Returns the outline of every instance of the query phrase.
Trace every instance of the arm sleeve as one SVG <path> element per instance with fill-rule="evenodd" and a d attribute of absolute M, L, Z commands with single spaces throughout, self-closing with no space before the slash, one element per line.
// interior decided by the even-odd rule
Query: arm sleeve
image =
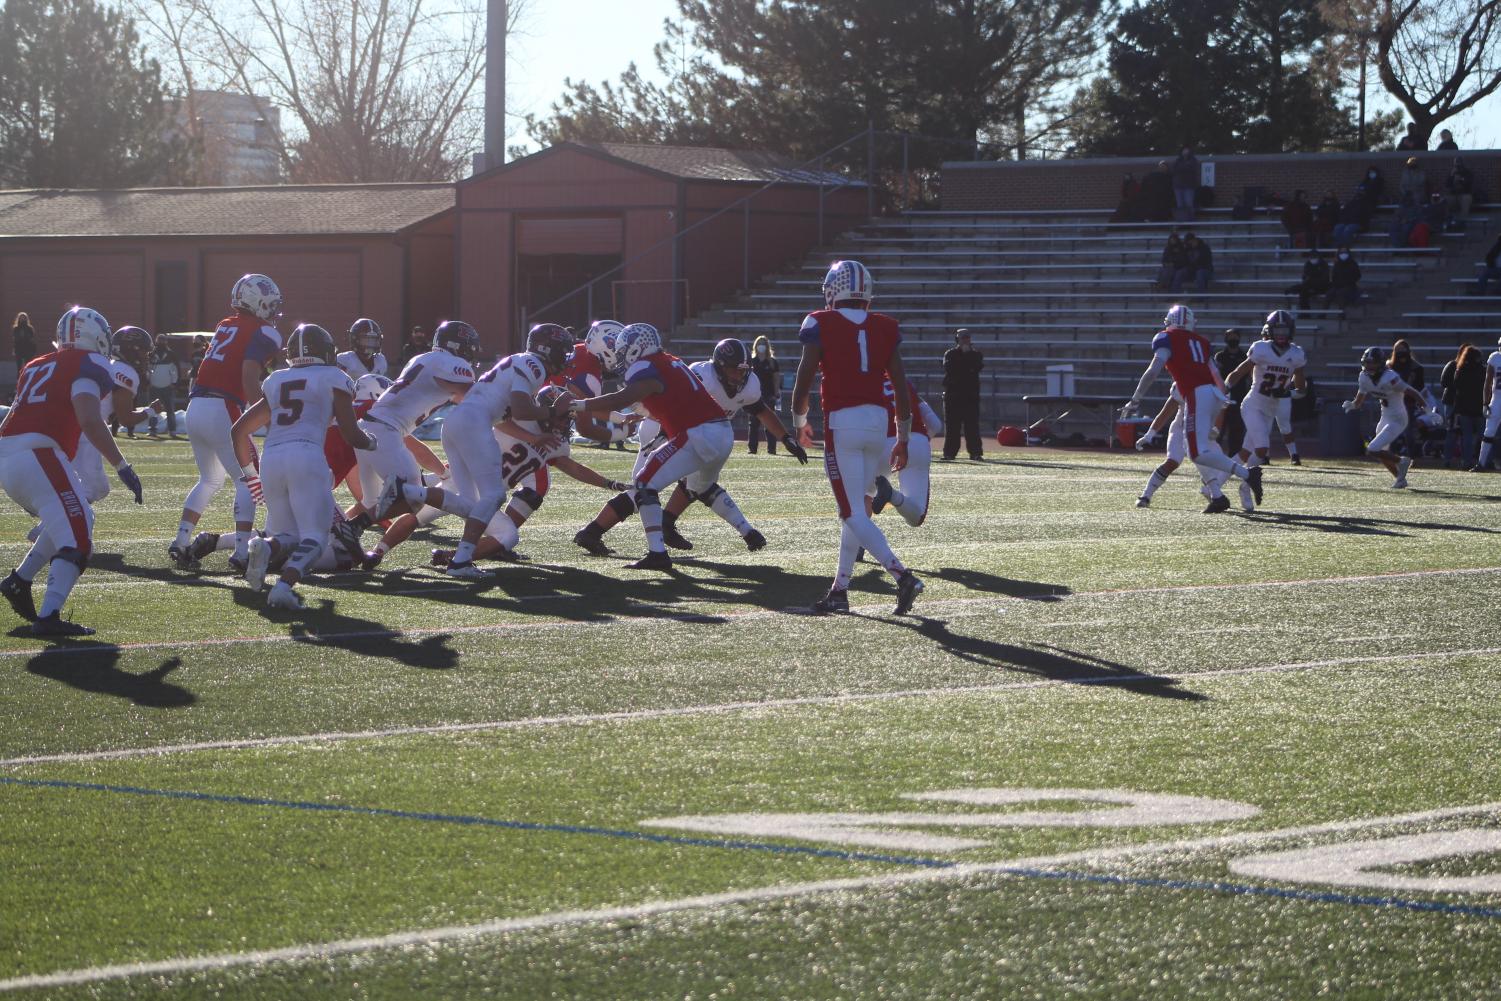
<path fill-rule="evenodd" d="M 264 365 L 266 361 L 280 349 L 280 344 L 262 331 L 254 336 L 245 351 L 244 360 Z"/>
<path fill-rule="evenodd" d="M 801 343 L 808 344 L 820 344 L 820 332 L 817 319 L 813 314 L 809 314 L 805 318 L 799 331 L 798 338 Z"/>
<path fill-rule="evenodd" d="M 943 422 L 939 416 L 924 399 L 920 404 L 922 415 L 932 435 L 938 435 L 943 433 L 944 429 Z"/>

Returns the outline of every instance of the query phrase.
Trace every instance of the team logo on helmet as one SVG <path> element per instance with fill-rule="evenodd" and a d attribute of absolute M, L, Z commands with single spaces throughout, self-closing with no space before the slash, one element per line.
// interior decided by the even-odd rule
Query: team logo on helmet
<path fill-rule="evenodd" d="M 449 320 L 439 325 L 433 336 L 432 345 L 435 350 L 443 350 L 472 363 L 477 359 L 480 349 L 480 340 L 477 332 L 469 323 L 459 320 Z"/>
<path fill-rule="evenodd" d="M 603 371 L 607 374 L 615 373 L 620 367 L 618 344 L 619 335 L 624 329 L 624 325 L 614 320 L 597 320 L 592 324 L 585 338 L 586 350 L 598 360 Z"/>
<path fill-rule="evenodd" d="M 822 290 L 827 308 L 833 309 L 843 302 L 869 302 L 873 297 L 873 280 L 868 269 L 858 261 L 842 260 L 831 265 L 823 280 Z"/>
<path fill-rule="evenodd" d="M 658 352 L 662 349 L 660 334 L 653 325 L 646 323 L 632 323 L 621 331 L 617 340 L 621 366 L 627 369 L 643 358 Z"/>
<path fill-rule="evenodd" d="M 336 348 L 332 337 L 326 329 L 316 324 L 300 324 L 288 340 L 287 353 L 289 364 L 295 367 L 320 364 L 333 364 L 336 356 Z"/>
<path fill-rule="evenodd" d="M 252 314 L 266 322 L 271 322 L 281 315 L 283 308 L 283 299 L 281 291 L 274 281 L 265 275 L 257 274 L 247 274 L 239 279 L 233 287 L 231 297 L 231 308 Z"/>
<path fill-rule="evenodd" d="M 102 314 L 88 307 L 75 306 L 62 315 L 58 322 L 55 346 L 60 349 L 79 349 L 109 355 L 111 348 L 111 332 L 108 322 Z"/>
<path fill-rule="evenodd" d="M 1192 309 L 1186 305 L 1174 304 L 1166 313 L 1163 323 L 1166 328 L 1178 328 L 1192 331 L 1196 330 L 1196 318 Z"/>
<path fill-rule="evenodd" d="M 557 374 L 567 365 L 572 354 L 574 343 L 572 335 L 564 328 L 559 325 L 551 323 L 542 323 L 532 327 L 527 336 L 526 351 L 539 357 L 550 374 Z"/>

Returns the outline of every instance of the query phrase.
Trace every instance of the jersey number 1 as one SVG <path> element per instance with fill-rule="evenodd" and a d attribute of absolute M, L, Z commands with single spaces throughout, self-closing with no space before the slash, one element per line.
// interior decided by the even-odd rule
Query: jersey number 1
<path fill-rule="evenodd" d="M 1189 346 L 1191 358 L 1198 363 L 1205 363 L 1207 360 L 1203 345 L 1198 339 L 1189 339 Z"/>
<path fill-rule="evenodd" d="M 863 374 L 869 372 L 869 361 L 867 339 L 867 333 L 865 329 L 859 329 L 857 336 L 857 340 L 860 356 L 860 370 Z"/>

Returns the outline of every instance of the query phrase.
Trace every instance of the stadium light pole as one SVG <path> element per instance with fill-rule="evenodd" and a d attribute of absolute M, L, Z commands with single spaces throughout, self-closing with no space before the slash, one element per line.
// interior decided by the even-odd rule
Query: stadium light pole
<path fill-rule="evenodd" d="M 507 0 L 487 0 L 484 147 L 476 173 L 502 166 L 505 160 L 505 86 L 507 21 L 508 7 Z"/>

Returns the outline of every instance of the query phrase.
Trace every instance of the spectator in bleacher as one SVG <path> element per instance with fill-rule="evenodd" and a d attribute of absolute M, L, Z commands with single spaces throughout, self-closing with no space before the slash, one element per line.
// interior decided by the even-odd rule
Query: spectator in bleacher
<path fill-rule="evenodd" d="M 1487 294 L 1487 287 L 1489 282 L 1494 280 L 1501 281 L 1501 235 L 1493 244 L 1485 256 L 1483 268 L 1476 285 L 1472 290 L 1472 294 L 1483 296 Z"/>
<path fill-rule="evenodd" d="M 1441 375 L 1442 402 L 1448 429 L 1444 450 L 1444 466 L 1449 468 L 1456 443 L 1460 445 L 1459 468 L 1468 470 L 1475 464 L 1485 416 L 1483 395 L 1487 368 L 1480 354 L 1471 343 L 1462 345 L 1456 357 L 1446 364 Z"/>
<path fill-rule="evenodd" d="M 1172 283 L 1175 276 L 1180 267 L 1184 266 L 1186 260 L 1182 240 L 1177 231 L 1173 230 L 1169 235 L 1161 256 L 1161 262 L 1155 286 L 1160 290 L 1167 290 Z"/>
<path fill-rule="evenodd" d="M 1452 132 L 1448 129 L 1443 129 L 1440 133 L 1440 142 L 1434 149 L 1441 151 L 1457 151 L 1459 148 L 1452 135 Z"/>
<path fill-rule="evenodd" d="M 1334 191 L 1329 189 L 1313 211 L 1314 218 L 1313 223 L 1314 241 L 1313 246 L 1318 247 L 1321 241 L 1326 245 L 1331 241 L 1334 228 L 1338 223 L 1341 210 L 1341 205 Z"/>
<path fill-rule="evenodd" d="M 1429 202 L 1425 206 L 1421 215 L 1421 222 L 1427 226 L 1431 245 L 1433 240 L 1448 229 L 1450 218 L 1448 203 L 1444 195 L 1436 192 L 1430 196 Z"/>
<path fill-rule="evenodd" d="M 1128 223 L 1141 221 L 1140 199 L 1141 185 L 1135 178 L 1133 173 L 1128 171 L 1122 181 L 1120 191 L 1120 200 L 1116 209 L 1109 220 L 1115 223 Z"/>
<path fill-rule="evenodd" d="M 14 321 L 12 334 L 14 358 L 16 363 L 17 373 L 33 358 L 37 356 L 35 333 L 27 313 L 23 311 L 17 314 Z"/>
<path fill-rule="evenodd" d="M 1170 291 L 1177 293 L 1183 291 L 1185 283 L 1192 278 L 1195 290 L 1201 293 L 1207 291 L 1209 283 L 1213 277 L 1213 267 L 1212 252 L 1208 244 L 1199 239 L 1191 230 L 1184 234 L 1183 243 L 1184 262 L 1175 273 Z"/>
<path fill-rule="evenodd" d="M 984 366 L 983 356 L 973 345 L 968 329 L 959 329 L 955 336 L 955 346 L 946 352 L 943 359 L 944 415 L 945 432 L 943 460 L 956 459 L 960 444 L 961 433 L 971 460 L 983 461 L 983 449 L 979 433 L 980 373 Z"/>
<path fill-rule="evenodd" d="M 1455 157 L 1452 169 L 1445 181 L 1445 185 L 1451 210 L 1462 223 L 1468 219 L 1473 200 L 1474 175 L 1470 168 L 1465 165 L 1461 157 Z"/>
<path fill-rule="evenodd" d="M 1373 165 L 1368 168 L 1364 177 L 1357 185 L 1357 193 L 1365 196 L 1372 212 L 1382 199 L 1384 192 L 1384 176 L 1378 166 Z M 1370 225 L 1368 216 L 1363 222 L 1363 227 Z"/>
<path fill-rule="evenodd" d="M 1409 342 L 1404 339 L 1399 339 L 1393 345 L 1387 366 L 1397 373 L 1414 391 L 1421 394 L 1425 386 L 1425 378 L 1424 367 L 1413 357 Z M 1407 455 L 1413 458 L 1417 457 L 1422 426 L 1414 419 L 1416 406 L 1411 396 L 1403 398 L 1408 412 L 1408 425 L 1403 437 L 1407 446 Z"/>
<path fill-rule="evenodd" d="M 750 368 L 757 377 L 761 390 L 760 403 L 774 412 L 778 410 L 781 400 L 781 387 L 780 366 L 769 340 L 764 334 L 756 338 L 753 344 Z M 768 454 L 775 455 L 777 451 L 777 442 L 770 432 L 766 431 L 758 419 L 751 419 L 749 423 L 748 450 L 752 455 L 757 452 L 760 435 L 765 434 Z"/>
<path fill-rule="evenodd" d="M 1281 214 L 1281 222 L 1288 234 L 1291 247 L 1302 248 L 1314 245 L 1313 228 L 1313 212 L 1304 199 L 1304 192 L 1298 189 L 1294 194 L 1292 200 L 1284 205 Z"/>
<path fill-rule="evenodd" d="M 1388 231 L 1392 248 L 1409 248 L 1413 232 L 1422 220 L 1422 206 L 1402 203 L 1394 214 L 1392 224 Z M 1422 241 L 1426 246 L 1426 235 Z"/>
<path fill-rule="evenodd" d="M 1221 449 L 1228 454 L 1236 454 L 1243 444 L 1245 429 L 1238 404 L 1242 401 L 1251 389 L 1251 379 L 1242 379 L 1227 391 L 1236 405 L 1225 408 L 1220 438 Z M 1241 345 L 1239 331 L 1231 327 L 1224 332 L 1224 346 L 1215 353 L 1213 360 L 1222 381 L 1246 360 L 1248 353 Z"/>
<path fill-rule="evenodd" d="M 1332 282 L 1329 263 L 1315 247 L 1305 261 L 1300 282 L 1285 289 L 1285 294 L 1298 296 L 1299 310 L 1306 310 L 1310 308 L 1311 297 L 1315 295 L 1325 296 L 1330 292 Z"/>
<path fill-rule="evenodd" d="M 1365 227 L 1369 214 L 1366 210 L 1367 200 L 1365 194 L 1358 192 L 1342 206 L 1335 226 L 1331 234 L 1332 242 L 1337 246 L 1353 244 L 1357 236 Z"/>
<path fill-rule="evenodd" d="M 404 369 L 406 365 L 412 358 L 429 350 L 427 334 L 421 325 L 414 326 L 402 345 L 399 355 L 398 370 Z"/>
<path fill-rule="evenodd" d="M 1360 300 L 1361 294 L 1359 284 L 1362 273 L 1348 246 L 1342 245 L 1338 247 L 1331 273 L 1331 282 L 1325 303 L 1327 307 L 1337 304 L 1342 311 Z"/>
<path fill-rule="evenodd" d="M 1174 203 L 1173 180 L 1167 160 L 1159 161 L 1157 169 L 1146 174 L 1140 183 L 1139 204 L 1141 217 L 1144 221 L 1163 222 L 1172 220 Z"/>
<path fill-rule="evenodd" d="M 1184 145 L 1172 167 L 1172 182 L 1175 205 L 1174 219 L 1178 221 L 1193 221 L 1196 217 L 1197 197 L 1200 179 L 1200 168 L 1199 163 L 1190 146 Z"/>
<path fill-rule="evenodd" d="M 1406 133 L 1396 146 L 1397 151 L 1425 151 L 1427 147 L 1426 139 L 1422 136 L 1416 123 L 1409 123 Z"/>
<path fill-rule="evenodd" d="M 1399 204 L 1423 205 L 1427 200 L 1428 190 L 1426 174 L 1416 157 L 1409 157 L 1406 161 L 1402 172 L 1399 178 L 1398 191 Z"/>

